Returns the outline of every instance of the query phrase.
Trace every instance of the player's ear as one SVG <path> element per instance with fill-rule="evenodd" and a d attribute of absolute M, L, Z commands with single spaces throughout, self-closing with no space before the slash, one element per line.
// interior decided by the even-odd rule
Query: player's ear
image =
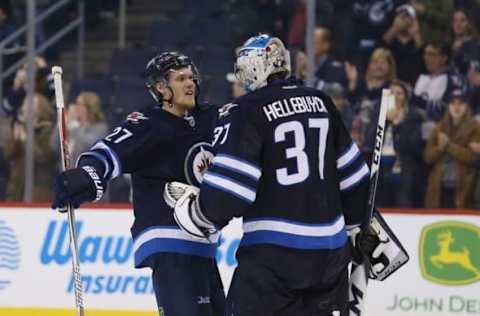
<path fill-rule="evenodd" d="M 155 85 L 156 90 L 162 95 L 164 99 L 170 99 L 171 97 L 171 93 L 170 89 L 168 89 L 167 85 L 163 82 L 157 82 Z"/>

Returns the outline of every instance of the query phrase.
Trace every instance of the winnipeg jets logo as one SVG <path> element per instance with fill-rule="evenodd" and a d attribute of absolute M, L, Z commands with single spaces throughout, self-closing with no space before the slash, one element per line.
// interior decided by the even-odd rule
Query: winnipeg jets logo
<path fill-rule="evenodd" d="M 219 118 L 221 118 L 230 114 L 230 109 L 231 109 L 238 106 L 238 104 L 230 103 L 223 105 L 218 111 L 219 113 Z"/>
<path fill-rule="evenodd" d="M 187 154 L 185 159 L 184 170 L 188 183 L 192 185 L 198 186 L 202 183 L 203 175 L 206 171 L 212 162 L 214 157 L 213 148 L 211 144 L 205 142 L 201 142 L 194 145 L 190 148 Z"/>
<path fill-rule="evenodd" d="M 134 124 L 138 124 L 141 120 L 148 120 L 149 118 L 145 116 L 144 115 L 143 113 L 139 112 L 132 112 L 127 116 L 126 121 L 130 122 Z"/>

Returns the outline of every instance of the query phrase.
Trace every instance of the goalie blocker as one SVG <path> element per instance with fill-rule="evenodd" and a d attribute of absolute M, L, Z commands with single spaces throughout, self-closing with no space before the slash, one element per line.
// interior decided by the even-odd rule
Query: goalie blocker
<path fill-rule="evenodd" d="M 386 222 L 378 210 L 375 209 L 372 220 L 369 227 L 364 232 L 358 227 L 350 230 L 349 234 L 356 251 L 360 253 L 360 260 L 368 260 L 369 264 L 369 278 L 382 281 L 392 274 L 402 266 L 409 261 L 409 256 L 405 249 Z"/>
<path fill-rule="evenodd" d="M 353 227 L 349 229 L 349 235 L 356 252 L 359 254 L 356 257 L 361 261 L 367 259 L 370 264 L 370 278 L 382 281 L 392 274 L 402 266 L 409 260 L 409 256 L 400 242 L 379 212 L 375 210 L 371 223 L 366 231 L 362 231 L 360 227 Z M 216 227 L 203 215 L 198 201 L 199 191 L 197 187 L 178 182 L 170 182 L 165 185 L 164 198 L 167 204 L 173 208 L 175 221 L 188 234 L 196 238 L 209 240 L 209 237 L 217 232 Z"/>

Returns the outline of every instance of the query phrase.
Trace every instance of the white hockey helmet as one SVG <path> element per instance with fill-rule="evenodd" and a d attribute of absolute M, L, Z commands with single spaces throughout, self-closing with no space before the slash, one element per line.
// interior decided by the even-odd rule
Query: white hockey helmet
<path fill-rule="evenodd" d="M 289 75 L 291 71 L 290 58 L 290 54 L 280 39 L 264 34 L 248 39 L 237 52 L 237 57 L 235 65 L 235 74 L 237 78 L 244 86 L 247 91 L 252 91 L 258 89 L 267 85 L 267 79 L 272 75 L 278 73 L 285 73 L 285 77 Z"/>

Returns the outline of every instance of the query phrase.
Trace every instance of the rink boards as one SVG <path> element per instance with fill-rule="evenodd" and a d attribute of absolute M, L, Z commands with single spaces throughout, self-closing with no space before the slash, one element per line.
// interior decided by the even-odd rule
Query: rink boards
<path fill-rule="evenodd" d="M 452 315 L 480 315 L 480 212 L 452 210 L 450 216 L 447 211 L 422 210 L 423 214 L 405 210 L 391 210 L 385 212 L 386 219 L 409 251 L 411 259 L 407 265 L 384 282 L 370 282 L 366 300 L 367 316 Z M 19 316 L 50 315 L 54 316 L 73 315 L 74 298 L 66 216 L 60 215 L 46 207 L 11 205 L 0 206 L 0 315 Z M 133 216 L 128 207 L 86 207 L 76 212 L 79 241 L 79 250 L 87 316 L 131 315 L 157 315 L 149 269 L 133 269 L 133 245 L 130 234 Z M 224 282 L 227 288 L 235 266 L 235 251 L 241 237 L 241 221 L 234 221 L 224 229 L 222 243 L 217 254 L 220 270 Z"/>

